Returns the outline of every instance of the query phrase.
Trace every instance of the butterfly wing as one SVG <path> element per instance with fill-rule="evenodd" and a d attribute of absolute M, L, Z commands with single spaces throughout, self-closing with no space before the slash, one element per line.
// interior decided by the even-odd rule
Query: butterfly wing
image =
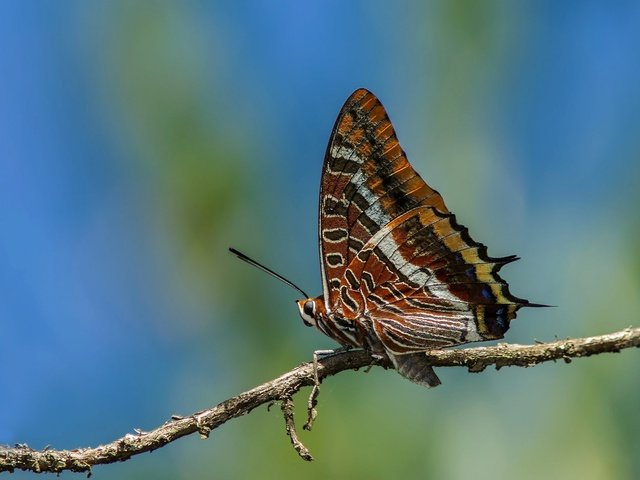
<path fill-rule="evenodd" d="M 325 302 L 329 309 L 346 309 L 357 315 L 368 314 L 379 339 L 390 353 L 403 354 L 474 341 L 501 338 L 520 307 L 531 303 L 510 294 L 507 283 L 498 276 L 499 268 L 517 257 L 493 258 L 487 255 L 486 247 L 472 239 L 464 226 L 460 225 L 446 207 L 440 194 L 427 185 L 410 165 L 399 143 L 385 110 L 375 96 L 366 90 L 358 90 L 347 100 L 336 122 L 325 158 L 320 199 L 320 240 Z"/>
<path fill-rule="evenodd" d="M 448 213 L 442 197 L 425 183 L 410 165 L 398 141 L 391 123 L 383 106 L 372 93 L 364 89 L 359 89 L 352 94 L 342 108 L 334 126 L 325 156 L 321 182 L 319 209 L 319 227 L 321 264 L 325 305 L 330 310 L 340 303 L 340 288 L 348 265 L 374 234 L 395 218 L 420 205 L 428 205 L 441 213 Z"/>
<path fill-rule="evenodd" d="M 388 351 L 399 354 L 476 341 L 502 338 L 519 308 L 531 303 L 510 294 L 507 283 L 497 274 L 500 268 L 518 257 L 493 258 L 487 255 L 485 246 L 471 239 L 466 228 L 457 223 L 453 214 L 443 214 L 428 206 L 420 206 L 396 218 L 373 236 L 349 265 L 343 284 L 344 289 L 360 291 L 367 304 L 366 309 L 378 336 Z"/>

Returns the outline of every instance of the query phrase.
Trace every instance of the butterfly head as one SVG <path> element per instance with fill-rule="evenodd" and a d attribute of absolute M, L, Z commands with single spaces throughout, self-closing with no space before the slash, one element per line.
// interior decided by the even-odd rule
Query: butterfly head
<path fill-rule="evenodd" d="M 325 313 L 324 305 L 322 296 L 315 298 L 309 298 L 296 301 L 300 315 L 305 325 L 310 327 L 313 326 L 317 326 L 316 318 Z"/>

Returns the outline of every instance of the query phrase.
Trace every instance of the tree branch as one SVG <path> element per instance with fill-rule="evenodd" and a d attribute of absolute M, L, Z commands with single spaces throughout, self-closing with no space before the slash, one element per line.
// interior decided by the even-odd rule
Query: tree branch
<path fill-rule="evenodd" d="M 303 387 L 314 385 L 314 371 L 312 363 L 305 363 L 279 377 L 210 408 L 185 417 L 174 416 L 161 426 L 150 432 L 136 431 L 110 443 L 93 448 L 62 450 L 45 449 L 38 451 L 22 444 L 11 447 L 0 447 L 0 471 L 13 471 L 17 469 L 39 473 L 48 472 L 58 473 L 67 470 L 91 473 L 92 466 L 126 460 L 138 454 L 155 450 L 181 437 L 198 432 L 202 438 L 207 438 L 211 431 L 229 420 L 246 414 L 260 405 L 281 402 L 287 431 L 295 448 L 304 459 L 311 460 L 311 455 L 297 437 L 293 421 L 293 409 L 292 396 Z M 499 344 L 495 346 L 430 351 L 427 355 L 435 367 L 465 366 L 471 372 L 480 372 L 492 364 L 499 368 L 506 366 L 520 366 L 527 367 L 547 361 L 561 359 L 568 363 L 572 358 L 589 356 L 606 352 L 618 352 L 625 348 L 640 347 L 640 328 L 628 328 L 621 331 L 601 336 L 576 339 L 570 339 L 532 345 Z M 357 369 L 375 364 L 388 368 L 392 367 L 389 362 L 375 362 L 365 351 L 348 351 L 319 360 L 317 373 L 320 380 L 346 370 Z"/>

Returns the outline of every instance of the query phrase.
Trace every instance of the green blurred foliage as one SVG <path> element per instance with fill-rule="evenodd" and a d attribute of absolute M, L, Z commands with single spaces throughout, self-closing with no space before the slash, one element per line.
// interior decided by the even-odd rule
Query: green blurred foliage
<path fill-rule="evenodd" d="M 194 280 L 189 283 L 189 289 L 195 289 L 203 298 L 214 288 L 224 288 L 226 282 L 214 282 L 220 272 L 211 267 L 216 263 L 224 246 L 220 235 L 237 213 L 236 205 L 250 187 L 245 180 L 244 165 L 251 153 L 252 145 L 228 137 L 223 116 L 212 117 L 211 112 L 215 110 L 214 100 L 207 92 L 216 88 L 216 77 L 200 66 L 202 57 L 208 55 L 204 40 L 182 6 L 160 1 L 153 10 L 143 3 L 120 2 L 111 14 L 117 28 L 109 32 L 105 45 L 109 63 L 104 67 L 109 77 L 107 83 L 117 90 L 112 95 L 119 101 L 119 114 L 130 123 L 126 129 L 133 135 L 132 142 L 139 146 L 140 177 L 145 179 L 158 225 L 165 235 L 178 235 L 174 240 L 185 258 L 178 261 L 186 270 L 177 277 Z"/>
<path fill-rule="evenodd" d="M 87 51 L 96 58 L 107 111 L 121 122 L 111 128 L 136 151 L 136 164 L 123 167 L 141 190 L 153 248 L 162 253 L 170 286 L 186 298 L 202 323 L 191 325 L 181 318 L 168 330 L 167 337 L 186 329 L 184 355 L 196 360 L 176 376 L 165 401 L 182 414 L 216 403 L 309 359 L 313 350 L 333 345 L 320 334 L 302 327 L 288 290 L 233 259 L 225 250 L 237 241 L 261 254 L 295 244 L 300 229 L 316 222 L 292 225 L 289 232 L 276 227 L 275 212 L 296 202 L 277 190 L 273 166 L 260 154 L 272 146 L 268 131 L 282 133 L 268 104 L 232 109 L 224 101 L 229 57 L 224 45 L 210 45 L 210 35 L 192 3 L 120 1 L 104 5 L 99 31 Z M 346 372 L 325 382 L 319 400 L 319 415 L 313 432 L 299 432 L 317 460 L 309 465 L 297 457 L 286 436 L 279 407 L 261 408 L 214 431 L 209 440 L 185 439 L 142 458 L 97 469 L 94 475 L 139 478 L 440 478 L 570 478 L 591 479 L 640 477 L 640 381 L 636 351 L 559 364 L 478 374 L 449 370 L 439 372 L 444 386 L 429 391 L 408 383 L 392 371 Z M 408 151 L 430 153 L 430 159 L 409 158 L 429 183 L 442 192 L 448 205 L 496 255 L 519 253 L 504 250 L 529 243 L 529 257 L 505 274 L 517 294 L 528 297 L 530 287 L 539 295 L 531 300 L 562 305 L 545 311 L 522 312 L 506 340 L 519 342 L 606 333 L 638 322 L 640 275 L 638 195 L 627 199 L 628 210 L 615 212 L 595 206 L 590 224 L 575 225 L 566 220 L 573 207 L 532 205 L 522 190 L 525 175 L 512 160 L 493 105 L 502 94 L 502 82 L 518 62 L 518 45 L 527 29 L 526 18 L 532 3 L 456 2 L 412 3 L 402 18 L 428 73 L 414 81 L 417 101 L 404 110 L 390 98 L 382 98 L 394 121 L 407 126 L 405 136 L 414 140 Z M 296 397 L 298 424 L 302 427 L 306 390 Z M 232 28 L 219 18 L 213 37 L 223 39 Z M 379 14 L 376 18 L 382 25 L 396 17 Z M 318 186 L 303 191 L 315 199 Z M 638 148 L 626 154 L 637 159 Z M 638 179 L 637 168 L 627 176 Z M 594 224 L 608 227 L 594 232 Z M 408 120 L 398 113 L 416 115 Z M 337 107 L 343 99 L 330 99 Z"/>
<path fill-rule="evenodd" d="M 301 437 L 317 458 L 311 465 L 298 460 L 285 435 L 280 410 L 263 408 L 214 432 L 209 442 L 190 439 L 156 454 L 161 465 L 169 458 L 172 465 L 160 468 L 151 460 L 140 474 L 162 478 L 213 476 L 217 478 L 473 478 L 633 478 L 640 473 L 637 406 L 640 400 L 634 351 L 619 356 L 577 361 L 573 366 L 556 365 L 470 376 L 462 372 L 442 372 L 445 386 L 430 392 L 406 383 L 392 372 L 346 373 L 327 381 L 322 389 L 316 428 Z M 251 222 L 262 223 L 253 207 L 242 202 L 254 185 L 247 166 L 260 147 L 224 130 L 225 117 L 211 117 L 207 91 L 218 88 L 215 73 L 201 71 L 198 58 L 207 54 L 201 38 L 180 7 L 166 2 L 154 11 L 127 3 L 118 15 L 126 20 L 109 41 L 112 74 L 118 87 L 123 119 L 128 117 L 140 148 L 152 208 L 175 250 L 186 254 L 179 277 L 201 293 L 198 301 L 215 308 L 223 297 L 236 311 L 228 317 L 227 337 L 213 336 L 206 341 L 215 349 L 225 344 L 234 373 L 228 384 L 205 386 L 199 398 L 202 405 L 221 399 L 287 369 L 327 342 L 316 334 L 304 332 L 293 311 L 272 306 L 280 286 L 247 289 L 247 282 L 266 286 L 268 279 L 254 279 L 242 264 L 220 263 L 221 231 L 229 229 L 240 237 L 248 224 L 232 220 L 237 214 Z M 436 159 L 429 159 L 428 170 L 443 182 L 457 210 L 464 206 L 463 218 L 483 217 L 488 205 L 472 201 L 510 175 L 500 152 L 490 105 L 500 93 L 496 88 L 515 51 L 519 16 L 510 14 L 510 6 L 452 1 L 420 12 L 413 21 L 431 15 L 424 40 L 433 64 L 427 91 L 432 92 L 424 137 Z M 562 331 L 576 335 L 602 333 L 602 316 L 613 316 L 612 305 L 620 306 L 629 320 L 637 310 L 638 272 L 626 272 L 619 264 L 620 283 L 599 283 L 599 294 L 609 299 L 599 307 L 571 312 L 523 313 L 517 323 L 534 322 L 547 315 L 561 323 L 570 314 L 577 319 Z M 588 278 L 581 277 L 585 259 L 598 269 L 597 237 L 585 234 L 565 257 L 563 304 L 593 287 Z M 278 192 L 270 191 L 269 183 L 259 186 L 268 208 L 276 208 Z M 298 398 L 298 419 L 304 418 L 305 391 Z M 187 379 L 178 390 L 199 393 Z M 205 292 L 215 289 L 224 291 L 207 300 Z M 279 233 L 256 241 L 278 242 Z M 631 248 L 630 257 L 638 265 L 637 249 Z M 419 171 L 427 164 L 416 159 Z M 207 382 L 200 376 L 194 383 Z"/>

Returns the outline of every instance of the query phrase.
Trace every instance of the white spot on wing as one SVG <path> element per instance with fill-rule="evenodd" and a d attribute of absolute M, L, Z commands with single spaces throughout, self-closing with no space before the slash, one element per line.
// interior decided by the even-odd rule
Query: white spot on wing
<path fill-rule="evenodd" d="M 396 243 L 391 234 L 389 234 L 382 239 L 378 244 L 378 247 L 384 255 L 400 272 L 400 273 L 418 284 L 423 285 L 427 282 L 430 277 L 428 273 L 424 271 L 418 266 L 406 261 L 399 250 L 399 245 Z"/>

